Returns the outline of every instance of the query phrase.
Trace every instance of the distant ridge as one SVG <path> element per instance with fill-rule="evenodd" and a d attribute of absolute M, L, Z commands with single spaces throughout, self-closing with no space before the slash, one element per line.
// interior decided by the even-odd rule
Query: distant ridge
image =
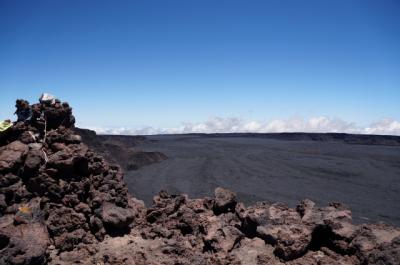
<path fill-rule="evenodd" d="M 204 137 L 243 137 L 266 138 L 280 140 L 305 141 L 341 141 L 349 144 L 372 145 L 400 146 L 400 136 L 388 135 L 374 135 L 358 134 L 336 133 L 316 133 L 294 132 L 288 132 L 286 133 L 197 133 L 179 134 L 182 135 L 189 135 Z"/>

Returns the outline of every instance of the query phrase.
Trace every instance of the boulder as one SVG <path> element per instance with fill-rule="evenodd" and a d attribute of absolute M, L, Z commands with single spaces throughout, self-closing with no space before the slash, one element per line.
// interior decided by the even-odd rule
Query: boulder
<path fill-rule="evenodd" d="M 50 242 L 46 227 L 43 223 L 34 222 L 36 223 L 20 224 L 17 226 L 10 224 L 5 227 L 0 227 L 0 264 L 46 264 L 46 249 Z"/>
<path fill-rule="evenodd" d="M 100 216 L 103 222 L 105 227 L 110 230 L 114 229 L 118 229 L 118 230 L 126 228 L 133 222 L 135 215 L 135 211 L 132 209 L 119 207 L 111 203 L 107 202 L 106 202 L 102 204 Z"/>
<path fill-rule="evenodd" d="M 28 178 L 36 173 L 39 169 L 39 168 L 43 163 L 45 159 L 45 156 L 43 151 L 39 149 L 31 149 L 27 154 L 24 165 L 24 176 Z"/>
<path fill-rule="evenodd" d="M 378 264 L 395 265 L 399 263 L 400 259 L 400 238 L 399 236 L 394 238 L 389 242 L 387 242 L 383 243 L 376 248 L 371 251 L 365 259 L 368 265 L 369 264 Z"/>
<path fill-rule="evenodd" d="M 48 209 L 49 215 L 46 221 L 47 227 L 51 236 L 58 236 L 64 234 L 62 233 L 70 232 L 77 229 L 86 227 L 86 219 L 84 215 L 80 213 L 75 212 L 73 209 L 59 205 L 52 205 L 52 209 Z"/>
<path fill-rule="evenodd" d="M 230 259 L 238 261 L 238 264 L 255 265 L 268 264 L 275 265 L 282 264 L 278 258 L 274 254 L 274 248 L 270 245 L 265 244 L 265 242 L 259 238 L 255 238 L 251 239 L 247 238 L 243 238 L 245 239 L 241 240 L 237 247 L 232 250 L 230 254 Z"/>
<path fill-rule="evenodd" d="M 229 190 L 219 187 L 217 188 L 216 188 L 214 192 L 215 196 L 213 208 L 215 213 L 218 214 L 228 212 L 234 212 L 237 201 L 236 200 L 236 194 L 233 192 Z"/>
<path fill-rule="evenodd" d="M 17 141 L 12 142 L 6 146 L 0 147 L 0 172 L 7 172 L 15 170 L 17 167 L 23 163 L 23 159 L 27 153 L 28 151 L 28 146 L 25 144 L 17 140 Z"/>

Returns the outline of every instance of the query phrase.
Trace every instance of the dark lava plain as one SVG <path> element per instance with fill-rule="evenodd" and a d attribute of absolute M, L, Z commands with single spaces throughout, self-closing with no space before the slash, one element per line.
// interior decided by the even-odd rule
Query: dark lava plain
<path fill-rule="evenodd" d="M 169 135 L 147 136 L 147 140 L 136 147 L 144 151 L 158 151 L 167 155 L 168 159 L 139 169 L 126 172 L 125 180 L 132 194 L 145 201 L 146 205 L 151 205 L 152 197 L 163 189 L 171 193 L 187 193 L 192 198 L 212 196 L 214 189 L 219 186 L 234 190 L 238 195 L 239 200 L 249 204 L 258 201 L 284 202 L 291 206 L 296 206 L 303 198 L 309 198 L 322 206 L 330 202 L 341 202 L 351 207 L 355 222 L 381 221 L 400 226 L 400 146 L 396 144 L 400 137 L 388 138 L 389 142 L 377 142 L 367 137 L 363 140 L 353 136 L 350 140 L 327 137 L 322 134 L 297 134 L 283 135 L 277 134 L 272 137 L 266 137 L 262 135 L 234 134 L 195 135 Z M 313 137 L 319 135 L 324 137 Z"/>

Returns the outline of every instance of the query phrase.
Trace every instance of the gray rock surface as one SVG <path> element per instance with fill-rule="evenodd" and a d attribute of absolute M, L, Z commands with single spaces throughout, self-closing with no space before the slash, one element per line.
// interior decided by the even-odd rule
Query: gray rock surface
<path fill-rule="evenodd" d="M 355 140 L 348 142 L 330 137 L 329 134 L 316 134 L 320 138 L 314 139 L 312 134 L 300 134 L 303 138 L 285 134 L 278 139 L 262 134 L 241 134 L 195 135 L 162 135 L 146 136 L 148 140 L 136 146 L 146 152 L 157 151 L 164 153 L 169 158 L 159 163 L 144 167 L 137 171 L 126 171 L 125 179 L 130 192 L 150 205 L 154 194 L 163 189 L 171 193 L 186 193 L 195 199 L 213 195 L 214 189 L 220 186 L 234 191 L 237 195 L 237 199 L 247 205 L 253 204 L 259 201 L 284 202 L 294 208 L 301 199 L 308 198 L 320 205 L 325 205 L 331 202 L 343 202 L 352 209 L 354 222 L 359 223 L 382 221 L 400 227 L 400 166 L 400 146 L 388 146 L 378 138 L 396 139 L 400 143 L 400 136 L 346 135 Z M 364 137 L 372 141 L 362 141 Z"/>

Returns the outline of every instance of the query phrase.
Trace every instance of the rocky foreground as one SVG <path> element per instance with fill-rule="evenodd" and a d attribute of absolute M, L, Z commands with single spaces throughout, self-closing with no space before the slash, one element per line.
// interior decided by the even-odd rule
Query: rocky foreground
<path fill-rule="evenodd" d="M 234 192 L 220 188 L 216 188 L 214 198 L 192 199 L 185 195 L 170 195 L 163 191 L 154 197 L 154 205 L 147 209 L 142 202 L 130 196 L 124 183 L 122 171 L 118 166 L 109 164 L 104 158 L 88 148 L 74 130 L 74 120 L 71 109 L 67 103 L 57 102 L 53 104 L 32 104 L 32 119 L 18 122 L 0 135 L 0 264 L 400 264 L 400 229 L 383 224 L 353 225 L 351 217 L 351 210 L 338 203 L 333 203 L 326 207 L 317 207 L 311 200 L 304 200 L 295 208 L 290 208 L 281 203 L 261 203 L 247 207 L 237 201 Z"/>

